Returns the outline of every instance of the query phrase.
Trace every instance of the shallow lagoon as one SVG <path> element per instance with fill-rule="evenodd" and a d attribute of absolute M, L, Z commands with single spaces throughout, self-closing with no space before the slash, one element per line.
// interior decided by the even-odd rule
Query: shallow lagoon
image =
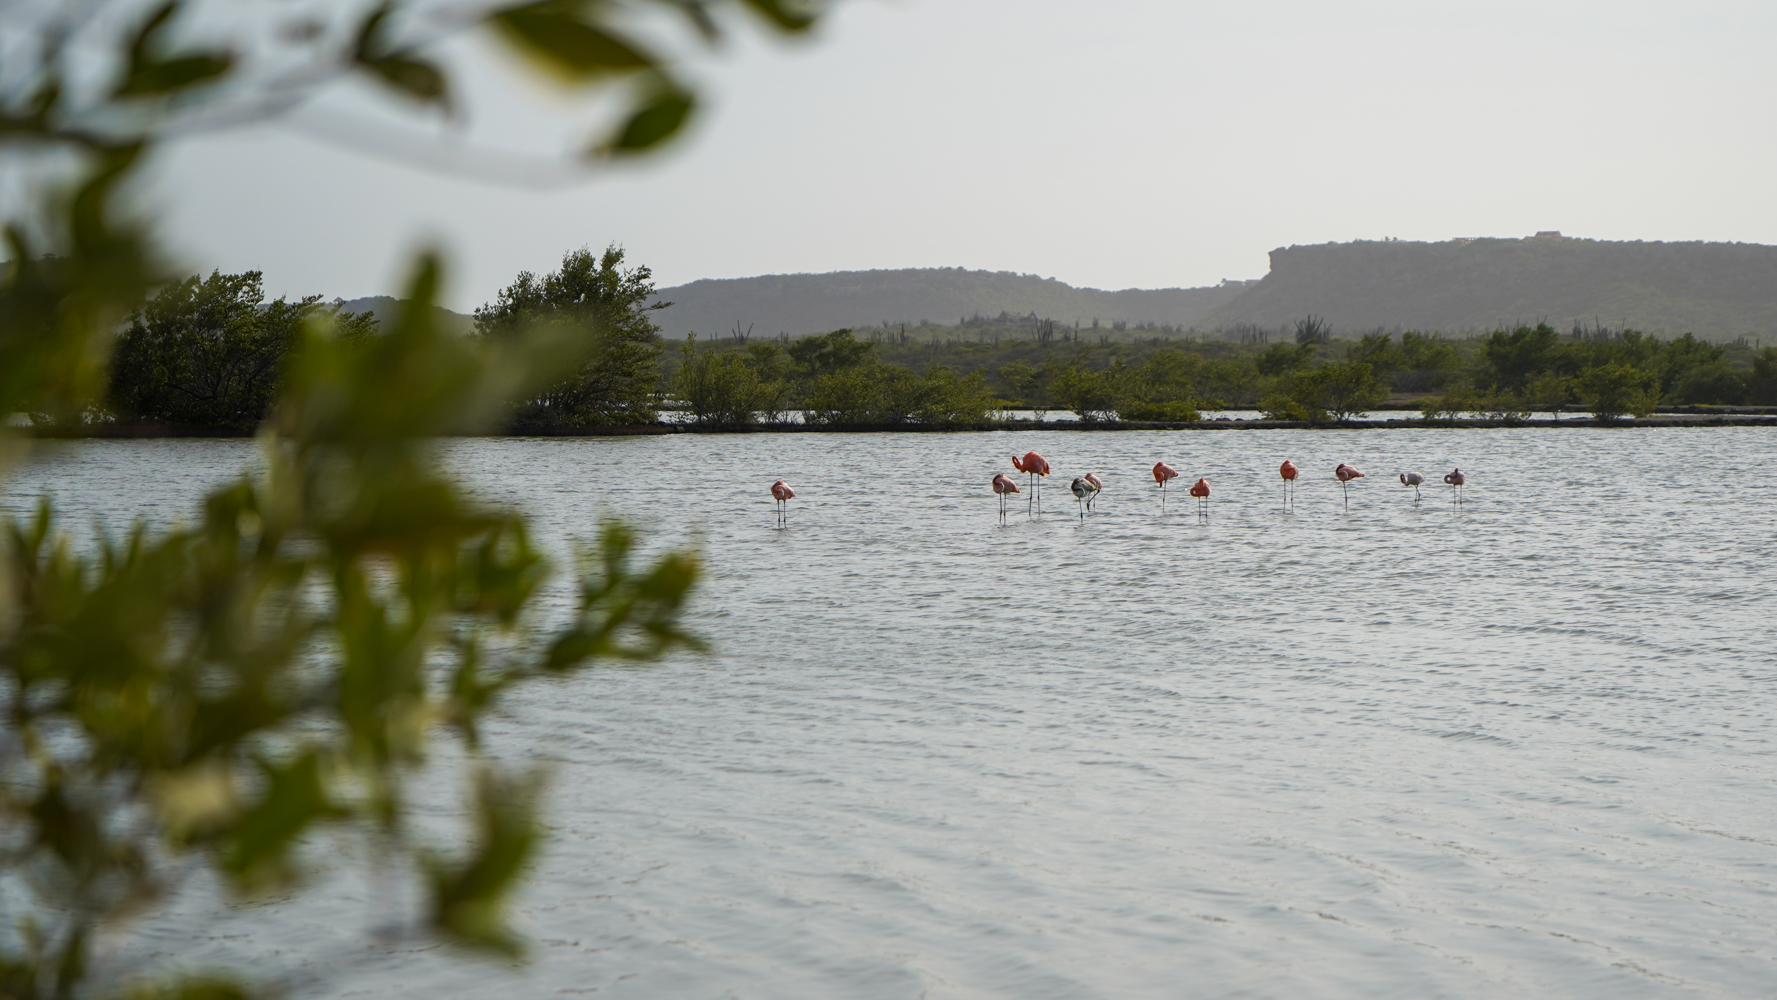
<path fill-rule="evenodd" d="M 552 843 L 518 909 L 535 947 L 523 972 L 366 940 L 389 891 L 325 860 L 317 891 L 295 906 L 219 911 L 197 894 L 150 922 L 136 947 L 184 953 L 195 934 L 201 958 L 290 975 L 311 995 L 717 997 L 1408 997 L 1765 995 L 1777 977 L 1777 673 L 1771 620 L 1777 585 L 1777 435 L 1761 428 L 791 435 L 458 441 L 448 458 L 489 500 L 522 504 L 558 551 L 609 509 L 652 527 L 661 543 L 700 537 L 712 570 L 694 620 L 718 651 L 643 670 L 607 670 L 520 695 L 494 731 L 509 756 L 553 762 Z M 52 488 L 71 526 L 172 520 L 253 455 L 249 441 L 113 441 L 51 446 L 4 483 L 4 505 L 18 511 Z M 1031 447 L 1054 463 L 1043 519 L 999 518 L 986 481 Z M 1145 471 L 1158 458 L 1214 486 L 1207 524 L 1180 488 L 1163 505 Z M 1417 504 L 1392 474 L 1411 467 L 1434 482 L 1455 463 L 1472 477 L 1460 508 L 1437 486 Z M 1092 470 L 1108 488 L 1083 524 L 1065 482 Z M 798 489 L 787 530 L 775 530 L 767 485 L 782 476 Z M 1293 511 L 1284 507 L 1274 468 L 1286 456 L 1306 470 Z M 1343 460 L 1369 472 L 1345 505 L 1330 469 Z"/>

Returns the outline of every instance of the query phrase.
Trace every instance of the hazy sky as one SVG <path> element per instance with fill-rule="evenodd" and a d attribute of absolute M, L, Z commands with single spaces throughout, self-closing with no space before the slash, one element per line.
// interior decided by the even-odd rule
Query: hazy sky
<path fill-rule="evenodd" d="M 839 5 L 811 44 L 782 46 L 744 24 L 726 47 L 690 67 L 709 97 L 702 123 L 667 156 L 572 183 L 499 184 L 453 178 L 361 150 L 392 144 L 382 99 L 342 90 L 287 121 L 248 133 L 184 142 L 163 159 L 157 198 L 177 246 L 194 269 L 265 270 L 269 292 L 352 297 L 394 290 L 411 248 L 433 240 L 450 251 L 450 305 L 469 309 L 524 270 L 549 270 L 569 248 L 619 241 L 666 286 L 709 276 L 947 265 L 1028 272 L 1099 288 L 1189 286 L 1263 275 L 1274 246 L 1389 237 L 1516 236 L 1547 228 L 1592 238 L 1777 242 L 1777 5 L 1768 0 L 1667 2 L 1548 0 L 1248 0 L 1237 4 L 1175 0 L 860 0 Z M 447 141 L 536 153 L 562 149 L 584 133 L 592 113 L 524 82 L 485 41 L 468 40 L 447 51 L 470 85 L 468 125 Z"/>

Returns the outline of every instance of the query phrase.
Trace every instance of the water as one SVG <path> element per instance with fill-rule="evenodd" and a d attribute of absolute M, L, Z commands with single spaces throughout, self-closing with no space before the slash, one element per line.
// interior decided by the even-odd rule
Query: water
<path fill-rule="evenodd" d="M 1076 422 L 1080 419 L 1074 412 L 1062 409 L 1039 411 L 1026 409 L 1004 410 L 1005 419 L 1024 421 L 1042 421 Z M 1259 409 L 1202 410 L 1199 417 L 1204 420 L 1255 420 L 1268 419 Z M 1423 419 L 1419 411 L 1377 410 L 1360 414 L 1355 418 L 1368 421 L 1398 421 Z M 1530 414 L 1535 419 L 1565 419 L 1586 420 L 1593 419 L 1593 414 L 1581 411 L 1536 411 Z M 661 411 L 660 418 L 667 423 L 690 424 L 696 419 L 688 410 Z M 804 423 L 802 411 L 792 411 L 785 420 L 790 423 Z M 1487 413 L 1464 413 L 1467 419 L 1487 419 Z M 1634 420 L 1626 416 L 1623 420 Z"/>
<path fill-rule="evenodd" d="M 692 623 L 718 650 L 647 669 L 608 669 L 518 694 L 492 732 L 506 758 L 552 763 L 551 844 L 516 909 L 534 952 L 518 971 L 366 938 L 385 891 L 325 857 L 316 888 L 295 906 L 219 909 L 198 896 L 150 919 L 131 947 L 288 976 L 304 995 L 832 998 L 1427 997 L 1744 997 L 1777 995 L 1777 665 L 1770 622 L 1777 585 L 1777 436 L 1758 428 L 681 436 L 454 442 L 449 459 L 484 496 L 531 510 L 547 545 L 560 549 L 609 509 L 651 526 L 659 544 L 701 537 L 711 572 Z M 74 525 L 169 518 L 251 456 L 246 442 L 82 442 L 15 472 L 0 500 L 15 510 L 50 486 Z M 1031 447 L 1054 463 L 1041 519 L 999 518 L 986 481 Z M 1440 485 L 1418 502 L 1392 475 L 1415 468 L 1434 483 L 1455 463 L 1471 476 L 1460 508 Z M 1091 470 L 1107 482 L 1096 512 L 1082 525 L 1066 481 Z M 767 485 L 782 476 L 798 490 L 786 530 L 775 530 Z M 1275 466 L 1287 456 L 1305 470 L 1293 511 L 1283 507 Z M 1164 508 L 1145 470 L 1160 458 L 1180 469 Z M 1367 471 L 1346 506 L 1329 470 L 1343 460 Z M 1202 474 L 1214 489 L 1207 524 L 1181 488 Z"/>

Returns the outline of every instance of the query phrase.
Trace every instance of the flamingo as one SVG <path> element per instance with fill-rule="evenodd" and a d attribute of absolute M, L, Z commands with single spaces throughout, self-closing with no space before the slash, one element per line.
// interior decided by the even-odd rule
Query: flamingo
<path fill-rule="evenodd" d="M 1089 512 L 1092 508 L 1092 505 L 1096 498 L 1103 488 L 1103 484 L 1095 474 L 1088 473 L 1082 478 L 1091 486 L 1091 494 L 1087 499 L 1086 507 Z"/>
<path fill-rule="evenodd" d="M 1077 477 L 1072 480 L 1070 487 L 1071 492 L 1076 496 L 1077 503 L 1082 521 L 1085 510 L 1085 503 L 1093 494 L 1093 487 L 1083 478 Z"/>
<path fill-rule="evenodd" d="M 1423 476 L 1415 472 L 1399 473 L 1400 482 L 1404 485 L 1411 486 L 1415 489 L 1416 500 L 1420 499 L 1420 492 L 1419 487 L 1424 481 Z"/>
<path fill-rule="evenodd" d="M 1445 483 L 1454 487 L 1456 502 L 1462 502 L 1462 488 L 1466 481 L 1466 476 L 1458 467 L 1442 478 Z"/>
<path fill-rule="evenodd" d="M 1199 478 L 1189 491 L 1190 495 L 1199 499 L 1198 511 L 1200 516 L 1206 519 L 1208 515 L 1208 499 L 1210 495 L 1210 487 L 1205 478 Z"/>
<path fill-rule="evenodd" d="M 1347 505 L 1349 502 L 1349 482 L 1354 479 L 1363 478 L 1365 474 L 1345 463 L 1341 463 L 1335 470 L 1335 476 L 1341 483 L 1345 491 L 1345 498 Z"/>
<path fill-rule="evenodd" d="M 1286 459 L 1279 468 L 1280 476 L 1284 482 L 1286 503 L 1290 502 L 1293 498 L 1293 486 L 1299 474 L 1298 468 L 1290 461 Z"/>
<path fill-rule="evenodd" d="M 1178 476 L 1178 472 L 1163 462 L 1158 462 L 1153 466 L 1152 474 L 1162 493 L 1163 507 L 1165 498 L 1165 486 L 1167 481 Z"/>
<path fill-rule="evenodd" d="M 787 520 L 787 502 L 795 497 L 795 492 L 781 479 L 772 484 L 770 491 L 776 503 L 779 525 L 785 524 Z"/>
<path fill-rule="evenodd" d="M 999 497 L 1001 521 L 1005 519 L 1007 509 L 1006 500 L 1007 495 L 1021 492 L 1020 488 L 1009 478 L 1000 473 L 995 475 L 991 485 L 994 493 Z"/>
<path fill-rule="evenodd" d="M 1034 502 L 1036 512 L 1040 514 L 1040 483 L 1038 477 L 1045 477 L 1050 474 L 1050 465 L 1038 452 L 1030 451 L 1025 454 L 1021 460 L 1019 456 L 1012 456 L 1012 463 L 1015 469 L 1026 473 L 1032 488 L 1032 496 L 1027 499 L 1027 515 L 1031 506 Z"/>

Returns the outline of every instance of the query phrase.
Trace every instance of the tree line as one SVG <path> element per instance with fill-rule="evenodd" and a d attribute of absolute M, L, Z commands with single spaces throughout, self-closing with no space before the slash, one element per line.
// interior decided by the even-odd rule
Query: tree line
<path fill-rule="evenodd" d="M 516 433 L 656 421 L 664 408 L 684 409 L 697 425 L 732 428 L 797 420 L 828 426 L 977 426 L 1010 407 L 1074 412 L 1082 420 L 1193 421 L 1206 409 L 1254 408 L 1275 419 L 1340 421 L 1375 408 L 1395 393 L 1416 401 L 1428 420 L 1476 413 L 1509 420 L 1536 410 L 1579 404 L 1604 417 L 1647 414 L 1660 404 L 1777 405 L 1777 348 L 1737 351 L 1687 335 L 1666 341 L 1631 330 L 1559 332 L 1543 323 L 1461 340 L 1415 331 L 1336 339 L 1323 321 L 1311 316 L 1297 323 L 1293 343 L 1157 338 L 1135 343 L 1035 341 L 1002 344 L 931 336 L 918 343 L 838 331 L 791 340 L 687 339 L 668 353 L 652 314 L 671 305 L 658 300 L 650 268 L 627 265 L 623 249 L 613 244 L 598 254 L 584 248 L 565 253 L 559 269 L 541 277 L 526 271 L 474 313 L 472 336 L 494 346 L 534 335 L 572 345 L 585 358 L 568 379 L 509 403 L 505 424 Z M 130 315 L 111 362 L 107 403 L 82 419 L 251 431 L 267 417 L 292 346 L 309 326 L 324 324 L 342 339 L 373 337 L 378 325 L 370 314 L 343 314 L 317 296 L 266 302 L 260 272 L 194 277 L 165 286 Z"/>

